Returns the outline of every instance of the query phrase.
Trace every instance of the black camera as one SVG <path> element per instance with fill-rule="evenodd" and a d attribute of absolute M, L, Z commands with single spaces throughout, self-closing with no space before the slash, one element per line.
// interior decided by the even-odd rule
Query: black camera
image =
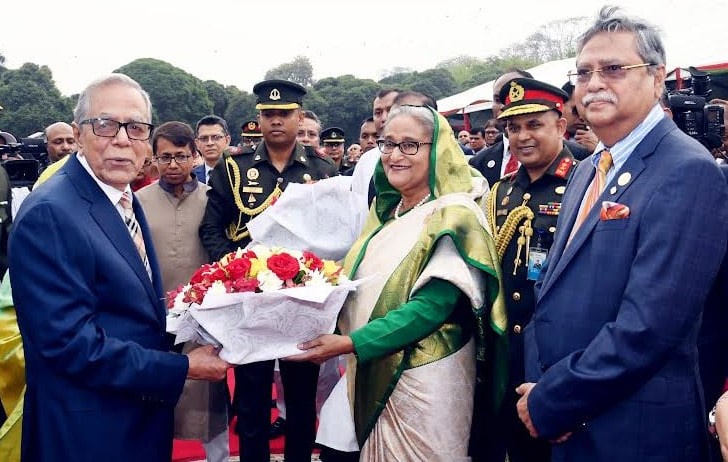
<path fill-rule="evenodd" d="M 40 162 L 47 157 L 47 144 L 43 138 L 21 138 L 19 143 L 11 143 L 4 145 L 0 145 L 0 155 L 10 154 L 11 155 L 23 155 L 24 158 L 34 158 Z"/>
<path fill-rule="evenodd" d="M 722 106 L 715 104 L 707 104 L 711 93 L 710 82 L 710 75 L 693 67 L 689 67 L 691 84 L 688 88 L 669 91 L 668 96 L 669 105 L 673 115 L 673 120 L 682 131 L 699 141 L 710 150 L 720 147 L 722 143 L 722 138 L 725 132 L 724 117 L 724 110 Z"/>

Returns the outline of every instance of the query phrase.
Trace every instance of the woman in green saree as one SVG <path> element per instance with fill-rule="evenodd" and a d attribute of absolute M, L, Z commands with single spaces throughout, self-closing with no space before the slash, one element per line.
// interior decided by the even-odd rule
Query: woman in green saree
<path fill-rule="evenodd" d="M 476 356 L 483 357 L 486 335 L 502 336 L 505 326 L 505 316 L 499 293 L 497 255 L 491 237 L 485 229 L 485 216 L 476 201 L 488 192 L 484 178 L 470 169 L 447 121 L 429 107 L 401 106 L 391 112 L 378 145 L 383 154 L 374 174 L 377 195 L 363 232 L 346 257 L 343 265 L 351 278 L 365 281 L 348 299 L 339 317 L 339 335 L 324 335 L 299 346 L 306 352 L 287 359 L 319 362 L 349 352 L 347 372 L 322 409 L 317 441 L 338 451 L 361 451 L 360 460 L 374 461 L 395 460 L 467 460 L 476 373 Z"/>

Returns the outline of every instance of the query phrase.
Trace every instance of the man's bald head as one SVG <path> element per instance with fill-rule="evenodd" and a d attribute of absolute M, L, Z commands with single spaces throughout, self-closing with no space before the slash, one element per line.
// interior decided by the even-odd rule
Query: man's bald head
<path fill-rule="evenodd" d="M 47 146 L 48 156 L 51 162 L 55 162 L 69 154 L 77 150 L 77 146 L 72 127 L 68 124 L 64 122 L 57 122 L 48 126 L 45 130 L 45 134 L 47 141 Z"/>

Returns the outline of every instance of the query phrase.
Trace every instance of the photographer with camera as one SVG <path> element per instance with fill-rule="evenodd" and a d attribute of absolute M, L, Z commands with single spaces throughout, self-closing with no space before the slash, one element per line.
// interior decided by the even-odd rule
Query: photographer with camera
<path fill-rule="evenodd" d="M 724 130 L 721 137 L 721 145 L 711 150 L 711 152 L 719 164 L 728 164 L 728 137 L 725 132 L 725 128 L 728 124 L 728 101 L 721 99 L 713 99 L 709 101 L 709 105 L 717 105 L 723 108 L 723 120 Z"/>

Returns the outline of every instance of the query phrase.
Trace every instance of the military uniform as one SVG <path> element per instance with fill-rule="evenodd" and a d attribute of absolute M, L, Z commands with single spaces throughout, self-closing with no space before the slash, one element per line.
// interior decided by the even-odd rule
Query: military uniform
<path fill-rule="evenodd" d="M 241 127 L 241 142 L 244 152 L 250 153 L 254 151 L 256 147 L 262 143 L 262 134 L 259 122 L 254 120 L 248 120 Z M 249 148 L 252 149 L 245 150 Z"/>
<path fill-rule="evenodd" d="M 204 246 L 213 260 L 217 260 L 227 253 L 246 246 L 250 241 L 247 223 L 275 202 L 289 183 L 304 183 L 337 175 L 336 168 L 332 162 L 319 156 L 311 149 L 295 143 L 288 162 L 280 172 L 272 163 L 264 140 L 254 151 L 247 149 L 237 155 L 225 154 L 210 176 L 207 207 L 200 228 L 200 235 Z M 261 361 L 235 367 L 235 386 L 233 410 L 238 419 L 237 432 L 240 442 L 242 462 L 268 462 L 270 458 L 269 434 L 274 361 Z M 280 366 L 287 406 L 285 460 L 289 462 L 310 462 L 315 436 L 316 413 L 315 402 L 319 366 L 315 364 L 281 361 Z M 253 90 L 259 100 L 255 109 L 286 111 L 300 109 L 306 90 L 295 83 L 279 80 L 268 80 L 255 85 Z"/>
<path fill-rule="evenodd" d="M 514 390 L 525 381 L 524 348 L 523 330 L 535 311 L 534 286 L 552 245 L 563 194 L 577 163 L 568 147 L 564 146 L 540 177 L 532 182 L 525 165 L 495 183 L 488 198 L 486 209 L 488 223 L 494 238 L 502 270 L 502 282 L 508 319 L 509 378 L 502 404 L 495 414 L 485 418 L 489 423 L 480 431 L 484 436 L 480 449 L 485 455 L 473 459 L 503 462 L 507 451 L 510 462 L 546 462 L 550 460 L 550 446 L 548 442 L 531 438 L 517 414 L 516 403 L 520 397 Z M 506 103 L 499 118 L 505 118 L 554 110 L 561 112 L 567 96 L 562 90 L 532 79 L 515 79 L 504 85 L 500 99 Z"/>
<path fill-rule="evenodd" d="M 246 246 L 250 241 L 247 222 L 262 212 L 276 200 L 289 183 L 303 183 L 322 179 L 337 175 L 336 168 L 330 160 L 318 156 L 312 148 L 297 144 L 289 162 L 281 173 L 270 162 L 265 143 L 261 143 L 255 151 L 248 149 L 237 155 L 225 154 L 212 172 L 208 183 L 211 189 L 208 193 L 208 203 L 200 229 L 201 238 L 212 260 L 218 260 L 227 253 Z"/>

